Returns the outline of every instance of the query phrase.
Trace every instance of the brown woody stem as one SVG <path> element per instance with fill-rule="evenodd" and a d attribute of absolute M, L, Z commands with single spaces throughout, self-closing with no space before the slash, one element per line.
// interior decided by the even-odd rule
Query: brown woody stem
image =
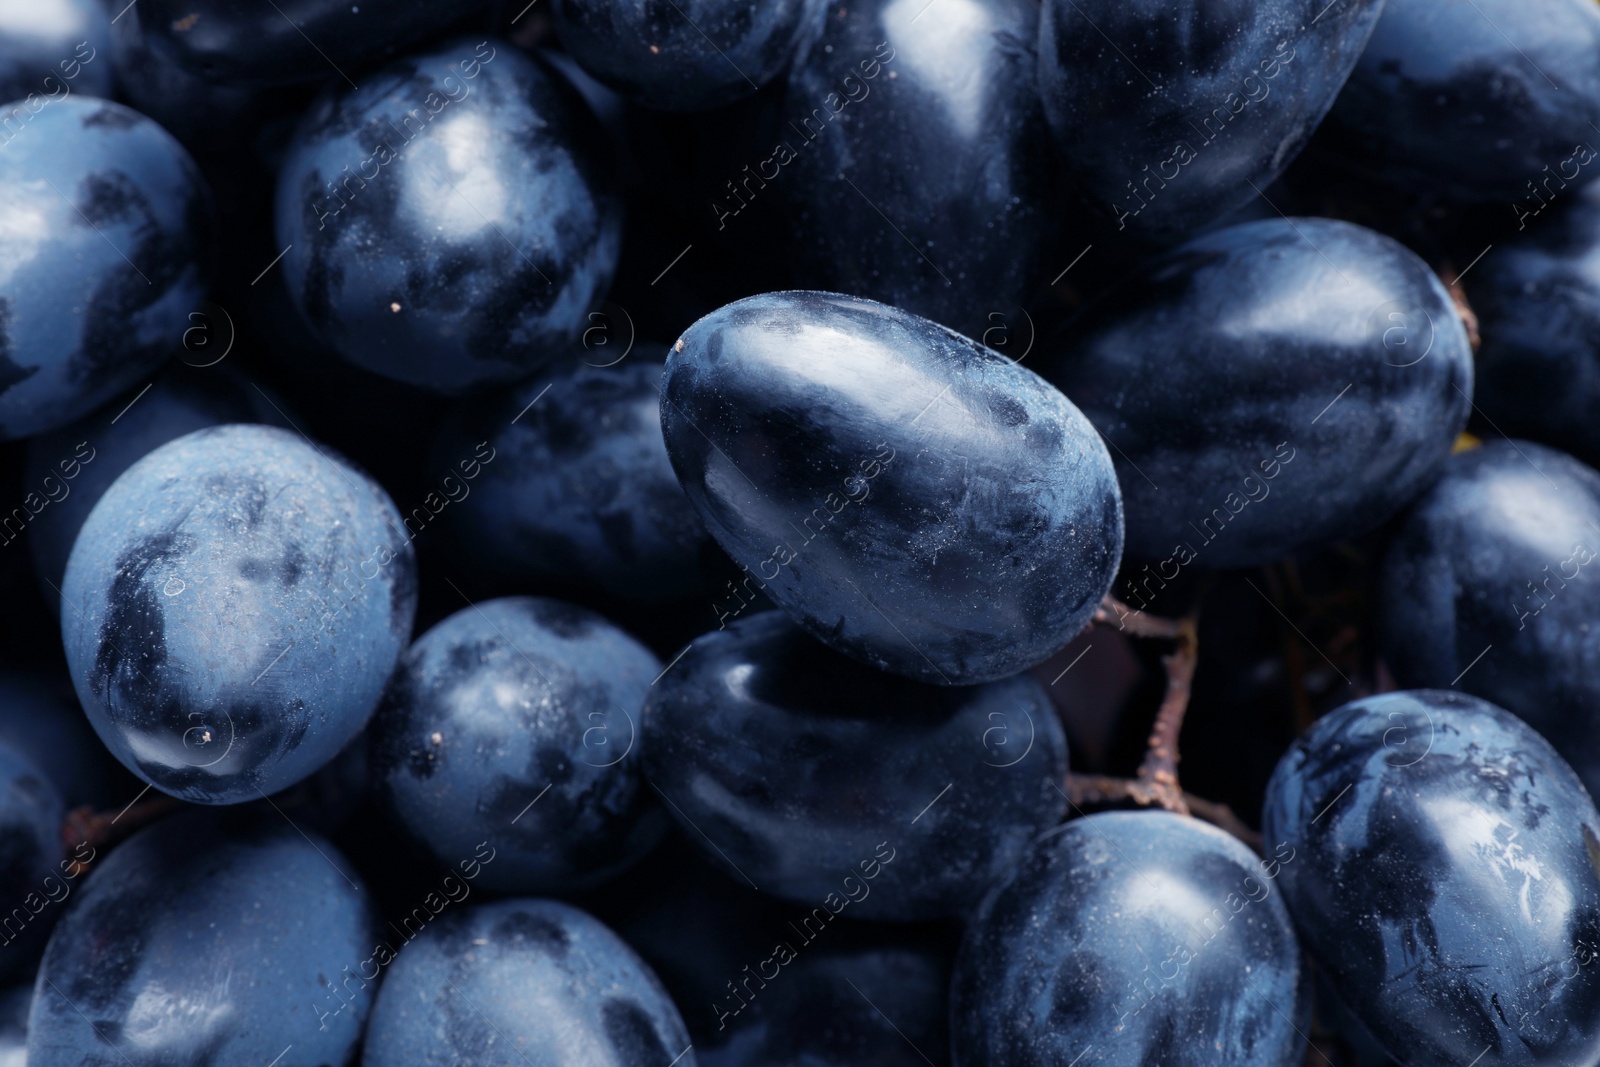
<path fill-rule="evenodd" d="M 98 812 L 91 806 L 79 807 L 67 813 L 61 829 L 63 847 L 71 854 L 86 843 L 96 852 L 125 838 L 137 830 L 182 806 L 181 802 L 172 797 L 158 794 L 138 800 L 117 811 Z M 75 877 L 86 870 L 90 862 L 73 859 Z"/>

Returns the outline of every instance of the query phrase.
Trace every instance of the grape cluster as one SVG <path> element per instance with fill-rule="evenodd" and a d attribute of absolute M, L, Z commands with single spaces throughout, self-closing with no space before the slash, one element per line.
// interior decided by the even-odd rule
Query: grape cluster
<path fill-rule="evenodd" d="M 1591 0 L 305 0 L 0 0 L 0 1066 L 128 1067 L 1600 1067 L 1600 181 L 1600 11 Z"/>

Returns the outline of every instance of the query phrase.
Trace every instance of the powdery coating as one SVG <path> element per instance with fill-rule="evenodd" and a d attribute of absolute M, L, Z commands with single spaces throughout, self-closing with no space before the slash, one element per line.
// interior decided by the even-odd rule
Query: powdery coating
<path fill-rule="evenodd" d="M 1111 812 L 1075 819 L 1040 840 L 1029 856 L 993 891 L 966 932 L 953 977 L 951 1025 L 955 1067 L 1024 1067 L 1066 1065 L 1092 1047 L 1092 1063 L 1116 1067 L 1216 1067 L 1282 1067 L 1298 1060 L 1309 1019 L 1309 984 L 1284 902 L 1266 871 L 1288 871 L 1296 861 L 1270 868 L 1234 838 L 1194 819 L 1162 812 Z"/>
<path fill-rule="evenodd" d="M 459 0 L 447 5 L 415 0 L 386 0 L 382 3 L 353 3 L 348 0 L 298 0 L 286 13 L 273 5 L 240 4 L 232 0 L 142 0 L 136 11 L 140 25 L 161 60 L 212 82 L 234 85 L 273 85 L 326 79 L 334 68 L 364 65 L 392 54 L 396 47 L 437 31 L 485 6 L 485 0 Z"/>
<path fill-rule="evenodd" d="M 649 0 L 556 0 L 549 10 L 562 43 L 590 75 L 643 106 L 671 110 L 707 110 L 750 96 L 773 79 L 820 29 L 825 0 L 776 0 L 755 4 L 739 0 L 676 0 L 670 6 Z"/>
<path fill-rule="evenodd" d="M 1592 415 L 1600 406 L 1600 212 L 1600 185 L 1563 192 L 1561 176 L 1551 178 L 1540 172 L 1537 199 L 1531 193 L 1517 206 L 1527 232 L 1497 244 L 1463 280 L 1482 331 L 1475 401 L 1487 419 L 1505 433 L 1553 444 L 1592 465 L 1600 462 L 1600 422 Z M 1600 176 L 1600 161 L 1591 161 L 1584 176 Z M 1544 214 L 1541 203 L 1553 200 L 1558 207 Z"/>
<path fill-rule="evenodd" d="M 1263 817 L 1265 840 L 1288 842 L 1298 855 L 1278 879 L 1305 947 L 1355 1014 L 1384 1045 L 1411 1067 L 1442 1067 L 1478 1061 L 1478 1067 L 1525 1067 L 1556 1063 L 1578 1067 L 1600 1064 L 1600 917 L 1600 818 L 1576 777 L 1550 746 L 1524 723 L 1491 704 L 1464 694 L 1426 690 L 1385 694 L 1348 704 L 1316 722 L 1281 760 L 1268 787 Z"/>
<path fill-rule="evenodd" d="M 497 583 L 584 584 L 636 603 L 660 602 L 690 594 L 703 586 L 701 560 L 713 543 L 676 479 L 663 442 L 659 411 L 662 364 L 636 354 L 614 367 L 595 367 L 571 357 L 574 366 L 531 380 L 497 396 L 466 402 L 445 426 L 433 448 L 435 473 L 462 481 L 477 442 L 489 441 L 496 458 L 468 485 L 468 494 L 442 516 L 458 551 L 458 564 L 495 577 Z"/>
<path fill-rule="evenodd" d="M 110 30 L 109 13 L 93 0 L 9 0 L 0 6 L 0 101 L 20 101 L 31 93 L 46 98 L 75 93 L 103 97 L 111 95 L 113 67 L 109 53 Z M 10 114 L 7 106 L 0 114 Z"/>
<path fill-rule="evenodd" d="M 1255 565 L 1370 530 L 1420 493 L 1439 471 L 1469 413 L 1473 373 L 1470 346 L 1445 288 L 1421 260 L 1393 240 L 1350 223 L 1305 218 L 1269 220 L 1230 227 L 1191 241 L 1118 288 L 1060 331 L 1042 369 L 1111 441 L 1127 510 L 1127 550 L 1133 557 L 1218 568 Z"/>
<path fill-rule="evenodd" d="M 799 904 L 859 918 L 908 920 L 963 913 L 1022 855 L 1032 837 L 1061 820 L 1067 799 L 1055 786 L 1066 780 L 1068 743 L 1044 688 L 1026 675 L 973 687 L 931 686 L 891 676 L 847 659 L 813 641 L 781 612 L 764 612 L 699 638 L 651 690 L 644 714 L 645 774 L 668 798 L 688 837 L 732 877 Z"/>
<path fill-rule="evenodd" d="M 1600 474 L 1563 454 L 1528 442 L 1497 441 L 1450 458 L 1443 476 L 1412 510 L 1388 549 L 1384 562 L 1379 619 L 1384 660 L 1402 686 L 1456 688 L 1503 706 L 1535 728 L 1561 752 L 1592 793 L 1600 789 L 1600 635 L 1595 626 L 1600 603 Z"/>
<path fill-rule="evenodd" d="M 1246 204 L 1276 179 L 1301 150 L 1338 95 L 1376 23 L 1382 0 L 1225 0 L 1045 0 L 1039 26 L 1039 89 L 1069 177 L 1089 204 L 1123 229 L 1145 238 L 1173 240 Z"/>
<path fill-rule="evenodd" d="M 362 729 L 410 635 L 416 602 L 415 559 L 394 506 L 376 482 L 289 432 L 272 427 L 231 425 L 193 432 L 152 452 L 117 479 L 86 520 L 68 563 L 61 615 L 66 655 L 80 701 L 102 740 L 129 769 L 168 794 L 200 803 L 235 803 L 284 789 L 331 760 Z"/>
<path fill-rule="evenodd" d="M 150 120 L 116 103 L 73 95 L 47 104 L 30 116 L 26 108 L 0 156 L 0 248 L 0 439 L 16 439 L 58 427 L 90 412 L 151 371 L 179 347 L 190 312 L 200 308 L 205 289 L 198 264 L 211 229 L 209 194 L 196 167 L 175 139 Z"/>
<path fill-rule="evenodd" d="M 282 262 L 290 294 L 309 325 L 343 356 L 368 370 L 445 393 L 524 376 L 570 346 L 588 323 L 586 314 L 607 289 L 619 255 L 621 210 L 604 135 L 584 102 L 560 76 L 506 42 L 457 39 L 362 78 L 363 88 L 321 98 L 302 121 L 279 174 L 275 226 L 279 244 L 290 247 Z"/>
<path fill-rule="evenodd" d="M 1039 280 L 1039 261 L 1053 239 L 1060 192 L 1035 83 L 1033 46 L 1038 6 L 1033 0 L 944 0 L 930 10 L 927 0 L 867 0 L 830 5 L 825 32 L 789 73 L 775 147 L 776 173 L 764 162 L 752 171 L 758 180 L 736 177 L 735 186 L 744 196 L 759 196 L 763 176 L 790 205 L 788 218 L 801 286 L 870 296 L 978 338 L 991 329 L 1020 335 L 1005 354 L 1017 357 L 1023 350 L 1022 334 L 1030 332 L 1020 307 Z"/>
<path fill-rule="evenodd" d="M 1578 146 L 1595 144 L 1594 123 L 1600 123 L 1600 13 L 1589 0 L 1386 0 L 1372 37 L 1328 117 L 1327 142 L 1333 150 L 1346 152 L 1382 181 L 1475 201 L 1513 201 L 1527 209 L 1540 207 L 1529 182 L 1547 199 L 1559 184 L 1542 184 L 1559 170 L 1583 183 L 1600 175 L 1590 148 L 1586 165 L 1561 167 Z"/>
<path fill-rule="evenodd" d="M 63 890 L 58 863 L 63 855 L 61 827 L 65 809 L 61 795 L 48 776 L 13 743 L 0 741 L 0 925 L 0 976 L 26 978 L 27 969 L 55 915 L 39 918 L 41 912 L 54 907 Z"/>
<path fill-rule="evenodd" d="M 680 1015 L 649 968 L 608 928 L 579 909 L 554 901 L 527 899 L 500 902 L 446 913 L 403 950 L 384 981 L 366 1038 L 362 1067 L 527 1067 L 528 1062 L 559 1067 L 665 1067 L 694 1067 L 696 1060 Z"/>
<path fill-rule="evenodd" d="M 472 852 L 477 842 L 493 840 L 497 859 L 484 867 L 481 884 L 499 892 L 567 892 L 599 882 L 633 861 L 658 840 L 665 822 L 639 775 L 640 712 L 646 691 L 662 665 L 646 648 L 593 612 L 554 600 L 524 597 L 488 600 L 454 614 L 424 634 L 403 657 L 370 730 L 374 771 L 380 794 L 401 825 L 447 865 Z"/>
<path fill-rule="evenodd" d="M 143 1067 L 268 1064 L 292 1043 L 295 1064 L 336 1065 L 348 1063 L 373 1000 L 373 991 L 350 982 L 340 989 L 350 1008 L 319 1020 L 315 1008 L 331 996 L 323 985 L 368 956 L 382 933 L 365 891 L 348 879 L 354 869 L 328 841 L 303 836 L 273 812 L 188 810 L 166 818 L 134 835 L 96 863 L 55 930 L 41 966 L 28 1025 L 27 1063 L 41 1067 Z"/>
<path fill-rule="evenodd" d="M 837 650 L 885 670 L 938 684 L 964 684 L 1002 678 L 1045 659 L 1084 627 L 1109 586 L 1122 549 L 1122 507 L 1110 458 L 1087 418 L 1035 374 L 935 323 L 873 301 L 827 293 L 785 291 L 739 300 L 697 321 L 672 348 L 661 408 L 668 453 L 689 497 L 718 543 L 805 629 Z"/>
<path fill-rule="evenodd" d="M 27 443 L 24 485 L 47 501 L 30 524 L 34 531 L 29 545 L 48 603 L 56 609 L 71 547 L 93 506 L 122 472 L 153 449 L 195 430 L 227 423 L 257 422 L 285 426 L 285 418 L 261 392 L 221 367 L 175 367 L 162 374 L 144 393 L 128 392 L 92 415 L 56 431 L 33 438 Z M 81 445 L 87 445 L 91 461 L 83 464 Z"/>

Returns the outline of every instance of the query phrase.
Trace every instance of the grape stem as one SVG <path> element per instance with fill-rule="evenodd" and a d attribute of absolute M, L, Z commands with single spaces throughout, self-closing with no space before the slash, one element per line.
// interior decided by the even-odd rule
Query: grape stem
<path fill-rule="evenodd" d="M 67 813 L 61 828 L 61 840 L 66 851 L 71 854 L 87 843 L 96 855 L 103 849 L 124 839 L 141 828 L 184 805 L 173 797 L 158 794 L 147 799 L 138 799 L 118 811 L 97 812 L 92 806 L 82 806 Z M 73 860 L 75 878 L 88 868 L 92 859 L 88 861 Z"/>
<path fill-rule="evenodd" d="M 1440 277 L 1451 297 L 1457 314 L 1467 334 L 1471 349 L 1475 353 L 1479 350 L 1481 342 L 1478 319 L 1468 300 L 1465 290 L 1453 268 L 1446 262 L 1439 270 Z"/>
<path fill-rule="evenodd" d="M 1131 802 L 1142 807 L 1156 806 L 1178 814 L 1196 816 L 1221 828 L 1257 849 L 1262 840 L 1225 804 L 1210 801 L 1182 791 L 1178 776 L 1179 742 L 1198 659 L 1197 613 L 1173 620 L 1132 610 L 1108 593 L 1093 620 L 1139 637 L 1173 641 L 1174 650 L 1161 658 L 1166 675 L 1166 689 L 1149 737 L 1148 747 L 1134 778 L 1071 774 L 1068 780 L 1068 795 L 1075 806 Z"/>

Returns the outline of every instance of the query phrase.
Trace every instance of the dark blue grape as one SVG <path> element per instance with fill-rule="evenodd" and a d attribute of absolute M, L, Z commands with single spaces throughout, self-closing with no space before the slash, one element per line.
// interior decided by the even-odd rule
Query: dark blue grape
<path fill-rule="evenodd" d="M 593 612 L 554 600 L 523 597 L 491 600 L 463 609 L 425 633 L 402 658 L 385 700 L 369 729 L 378 788 L 399 823 L 447 866 L 472 853 L 475 843 L 492 839 L 498 855 L 480 883 L 499 892 L 567 892 L 600 881 L 631 862 L 657 841 L 666 824 L 639 775 L 639 720 L 646 692 L 662 666 L 646 648 Z"/>
<path fill-rule="evenodd" d="M 1174 1067 L 1281 1067 L 1298 1061 L 1310 1009 L 1307 977 L 1282 895 L 1273 892 L 1273 879 L 1288 866 L 1277 857 L 1261 861 L 1235 838 L 1193 819 L 1162 812 L 1110 812 L 1073 820 L 1039 841 L 1026 859 L 990 895 L 966 933 L 952 982 L 952 1039 L 957 1067 L 1026 1067 L 1072 1063 Z"/>
<path fill-rule="evenodd" d="M 235 803 L 288 787 L 333 759 L 364 725 L 410 635 L 416 600 L 414 557 L 393 504 L 378 484 L 294 434 L 274 427 L 231 425 L 196 431 L 155 450 L 119 477 L 92 511 L 74 546 L 63 589 L 62 632 L 75 687 L 96 732 L 123 764 L 163 792 L 201 803 Z"/>
<path fill-rule="evenodd" d="M 28 441 L 25 484 L 38 487 L 48 502 L 33 521 L 30 548 L 50 603 L 57 608 L 68 557 L 79 530 L 96 502 L 123 471 L 157 447 L 198 429 L 229 423 L 257 422 L 285 426 L 287 421 L 274 400 L 222 368 L 177 368 L 167 371 L 143 392 L 124 395 L 88 417 Z"/>
<path fill-rule="evenodd" d="M 851 917 L 908 920 L 960 913 L 1020 857 L 1034 835 L 1058 822 L 1065 811 L 1066 739 L 1043 687 L 1026 675 L 973 687 L 936 687 L 894 677 L 843 657 L 812 640 L 782 613 L 765 611 L 697 639 L 652 689 L 643 716 L 645 774 L 709 860 L 761 890 L 810 907 L 823 923 L 847 909 Z"/>
<path fill-rule="evenodd" d="M 51 937 L 37 981 L 28 1028 L 28 1064 L 40 1067 L 95 1064 L 154 1067 L 176 1064 L 270 1064 L 276 1056 L 297 1064 L 348 1064 L 375 995 L 370 982 L 339 976 L 369 958 L 380 931 L 370 901 L 333 845 L 304 835 L 273 812 L 188 810 L 146 828 L 97 861 Z"/>
<path fill-rule="evenodd" d="M 719 228 L 734 225 L 721 215 L 767 196 L 767 181 L 786 204 L 800 286 L 869 296 L 975 336 L 1004 324 L 1023 329 L 1019 306 L 1027 300 L 1054 231 L 1056 190 L 1047 130 L 1038 100 L 1033 49 L 1038 6 L 1033 0 L 938 0 L 869 0 L 860 4 L 831 4 L 825 33 L 788 75 L 781 125 L 767 157 L 716 191 Z"/>
<path fill-rule="evenodd" d="M 583 584 L 632 603 L 659 603 L 694 592 L 704 585 L 702 559 L 712 542 L 677 481 L 663 442 L 659 410 L 662 363 L 636 357 L 616 366 L 596 366 L 574 358 L 572 366 L 532 379 L 507 393 L 465 403 L 445 426 L 433 448 L 435 472 L 447 490 L 462 494 L 442 516 L 456 550 L 452 561 L 502 585 L 561 586 Z M 486 443 L 494 460 L 486 465 L 476 461 Z"/>
<path fill-rule="evenodd" d="M 640 105 L 669 110 L 704 110 L 730 103 L 752 94 L 775 78 L 789 62 L 820 30 L 825 0 L 770 0 L 756 5 L 732 0 L 672 0 L 669 6 L 646 0 L 555 0 L 549 10 L 562 43 L 589 74 Z"/>
<path fill-rule="evenodd" d="M 694 1067 L 696 1060 L 679 1013 L 646 965 L 611 930 L 581 910 L 555 901 L 528 899 L 482 905 L 442 916 L 400 953 L 381 989 L 367 1035 L 362 1067 L 445 1067 L 469 1063 L 477 1067 L 526 1067 L 529 1063 L 597 1067 Z"/>
<path fill-rule="evenodd" d="M 90 98 L 71 97 L 16 112 L 7 106 L 0 157 L 0 215 L 9 220 L 0 236 L 0 440 L 27 436 L 58 427 L 91 412 L 148 373 L 178 348 L 190 313 L 200 308 L 204 292 L 199 264 L 211 229 L 209 196 L 197 169 L 179 144 L 157 124 L 121 105 Z"/>
<path fill-rule="evenodd" d="M 140 788 L 113 760 L 88 723 L 67 677 L 33 671 L 5 669 L 0 670 L 0 740 L 28 759 L 50 779 L 69 809 L 85 805 L 104 806 L 125 804 Z M 134 783 L 124 794 L 121 789 L 129 783 Z"/>
<path fill-rule="evenodd" d="M 1463 280 L 1483 335 L 1478 355 L 1475 400 L 1484 417 L 1502 432 L 1556 445 L 1590 464 L 1600 463 L 1600 424 L 1591 416 L 1600 402 L 1600 258 L 1600 186 L 1590 186 L 1545 215 L 1537 203 L 1522 224 L 1528 231 L 1491 249 Z"/>
<path fill-rule="evenodd" d="M 1045 0 L 1039 27 L 1039 87 L 1069 178 L 1095 210 L 1140 237 L 1174 241 L 1259 197 L 1301 150 L 1355 66 L 1383 6 L 1382 0 L 1231 0 L 1203 3 L 1192 0 Z"/>
<path fill-rule="evenodd" d="M 276 231 L 290 294 L 310 325 L 347 360 L 386 376 L 447 393 L 524 376 L 576 341 L 615 271 L 620 243 L 620 212 L 606 143 L 585 103 L 560 75 L 505 42 L 456 39 L 365 76 L 362 88 L 320 98 L 301 122 L 278 177 Z"/>
<path fill-rule="evenodd" d="M 826 293 L 786 292 L 739 300 L 699 320 L 678 340 L 668 361 L 661 416 L 669 455 L 688 496 L 719 543 L 748 574 L 720 614 L 736 616 L 761 589 L 818 639 L 867 663 L 921 680 L 951 685 L 999 679 L 1045 659 L 1084 627 L 1109 586 L 1122 549 L 1121 501 L 1106 448 L 1077 408 L 1031 372 L 935 323 L 871 301 Z"/>
<path fill-rule="evenodd" d="M 1591 632 L 1600 612 L 1600 474 L 1567 456 L 1531 443 L 1503 440 L 1451 457 L 1441 478 L 1410 512 L 1387 550 L 1378 587 L 1381 596 L 1379 617 L 1384 659 L 1401 686 L 1421 688 L 1457 687 L 1510 710 L 1546 737 L 1569 762 L 1591 792 L 1600 790 L 1600 651 Z"/>
<path fill-rule="evenodd" d="M 0 976 L 14 976 L 33 959 L 59 912 L 57 903 L 71 890 L 63 875 L 76 869 L 70 860 L 63 860 L 61 829 L 65 809 L 60 791 L 48 775 L 9 740 L 0 741 Z"/>
<path fill-rule="evenodd" d="M 1538 208 L 1572 182 L 1584 183 L 1600 175 L 1593 123 L 1600 122 L 1600 11 L 1588 0 L 1387 0 L 1370 40 L 1329 117 L 1327 142 L 1376 177 L 1411 190 L 1425 190 L 1469 200 L 1504 201 L 1520 215 Z"/>
<path fill-rule="evenodd" d="M 31 96 L 58 101 L 73 93 L 99 97 L 111 96 L 113 68 L 110 53 L 111 28 L 107 11 L 94 0 L 15 0 L 0 9 L 0 100 L 21 101 Z M 7 139 L 16 130 L 16 117 L 5 131 Z"/>
<path fill-rule="evenodd" d="M 761 969 L 772 975 L 770 983 L 757 980 L 751 1000 L 710 1046 L 698 1046 L 703 1067 L 861 1067 L 921 1067 L 948 1063 L 948 961 L 936 952 L 914 947 L 877 947 L 839 950 L 813 949 L 780 966 L 773 958 L 761 961 Z"/>
<path fill-rule="evenodd" d="M 1353 702 L 1322 718 L 1285 754 L 1269 784 L 1263 818 L 1265 840 L 1292 848 L 1296 859 L 1283 864 L 1280 884 L 1305 948 L 1364 1026 L 1409 1067 L 1600 1064 L 1600 970 L 1592 967 L 1600 946 L 1600 817 L 1574 773 L 1530 727 L 1494 705 L 1461 693 L 1426 690 L 1386 694 Z"/>
<path fill-rule="evenodd" d="M 1420 259 L 1396 242 L 1353 224 L 1323 219 L 1281 219 L 1233 226 L 1201 237 L 1168 254 L 1113 291 L 1061 331 L 1042 369 L 1112 443 L 1127 514 L 1127 550 L 1134 557 L 1159 562 L 1156 589 L 1193 561 L 1208 569 L 1252 565 L 1365 532 L 1402 507 L 1435 478 L 1468 414 L 1473 376 L 1469 342 L 1445 288 Z"/>
<path fill-rule="evenodd" d="M 27 1021 L 31 1005 L 33 989 L 30 981 L 26 985 L 11 987 L 0 994 L 0 1064 L 4 1067 L 26 1067 Z"/>
<path fill-rule="evenodd" d="M 445 5 L 420 0 L 393 0 L 364 4 L 347 0 L 296 0 L 290 4 L 242 2 L 238 0 L 141 0 L 137 13 L 142 30 L 156 54 L 193 75 L 225 85 L 274 85 L 346 76 L 341 68 L 393 55 L 396 48 L 440 30 L 486 5 L 487 0 L 463 0 Z"/>
<path fill-rule="evenodd" d="M 194 152 L 245 151 L 268 117 L 274 96 L 260 90 L 217 84 L 190 72 L 153 53 L 134 12 L 130 9 L 111 26 L 108 66 L 114 69 L 118 91 L 129 104 L 159 123 Z"/>

